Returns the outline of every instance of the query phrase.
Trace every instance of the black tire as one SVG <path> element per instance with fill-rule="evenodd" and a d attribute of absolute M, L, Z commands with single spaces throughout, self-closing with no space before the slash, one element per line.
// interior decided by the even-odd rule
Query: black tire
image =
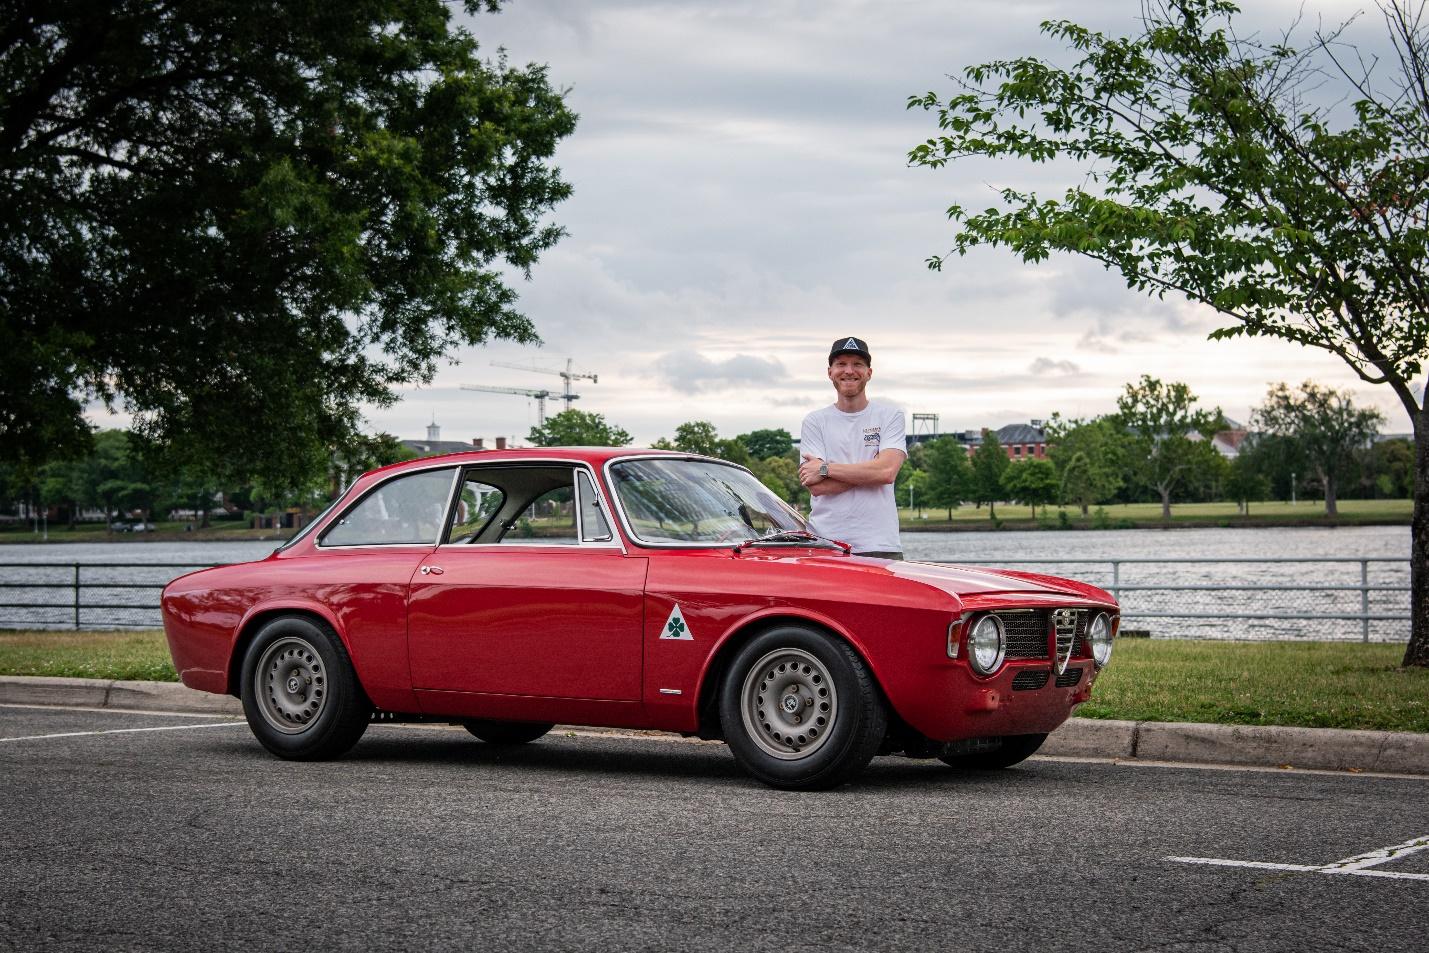
<path fill-rule="evenodd" d="M 372 705 L 357 679 L 345 646 L 329 626 L 308 616 L 280 616 L 265 623 L 248 646 L 241 664 L 241 699 L 250 729 L 265 749 L 284 759 L 309 761 L 330 759 L 343 755 L 357 743 L 370 722 Z"/>
<path fill-rule="evenodd" d="M 484 742 L 494 745 L 519 745 L 535 741 L 545 735 L 554 727 L 553 723 L 519 722 L 475 719 L 462 723 L 467 731 Z"/>
<path fill-rule="evenodd" d="M 845 642 L 809 628 L 791 625 L 772 629 L 750 640 L 734 657 L 720 688 L 719 711 L 724 737 L 740 767 L 751 776 L 773 787 L 790 790 L 821 790 L 839 786 L 859 774 L 879 750 L 888 729 L 888 716 L 880 689 L 860 657 Z"/>
<path fill-rule="evenodd" d="M 938 756 L 944 763 L 956 768 L 975 770 L 998 770 L 1010 767 L 1025 760 L 1036 752 L 1046 740 L 1047 734 L 1043 733 L 984 739 L 975 739 L 971 742 L 954 742 L 947 744 Z"/>

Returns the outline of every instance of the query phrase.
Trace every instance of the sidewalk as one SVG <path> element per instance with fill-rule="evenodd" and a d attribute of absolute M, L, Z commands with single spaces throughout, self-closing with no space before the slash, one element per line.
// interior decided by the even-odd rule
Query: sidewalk
<path fill-rule="evenodd" d="M 1043 755 L 1140 761 L 1336 770 L 1429 776 L 1429 734 L 1374 731 L 1094 720 L 1074 717 L 1050 737 L 1039 753 Z M 5 676 L 0 678 L 0 704 L 63 706 L 127 710 L 242 715 L 238 699 L 195 691 L 178 683 Z"/>

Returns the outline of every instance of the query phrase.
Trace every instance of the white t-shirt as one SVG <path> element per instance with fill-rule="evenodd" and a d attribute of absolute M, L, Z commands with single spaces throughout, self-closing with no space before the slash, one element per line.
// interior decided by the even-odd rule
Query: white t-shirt
<path fill-rule="evenodd" d="M 904 417 L 900 409 L 884 403 L 871 401 L 864 410 L 849 415 L 831 404 L 808 414 L 802 424 L 799 451 L 832 463 L 855 463 L 873 460 L 881 450 L 893 449 L 906 453 Z M 849 543 L 855 552 L 901 551 L 894 486 L 890 484 L 854 486 L 842 493 L 812 497 L 811 516 L 814 532 Z"/>

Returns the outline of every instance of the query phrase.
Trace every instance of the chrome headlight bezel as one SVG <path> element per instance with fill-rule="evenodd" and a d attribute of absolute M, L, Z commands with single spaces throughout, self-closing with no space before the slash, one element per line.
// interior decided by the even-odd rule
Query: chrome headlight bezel
<path fill-rule="evenodd" d="M 996 615 L 988 614 L 978 619 L 967 632 L 968 663 L 975 672 L 984 676 L 995 674 L 1003 665 L 1006 655 L 1006 641 L 1005 628 L 1001 620 Z M 987 652 L 989 648 L 993 650 L 990 658 Z"/>
<path fill-rule="evenodd" d="M 1109 613 L 1103 611 L 1097 614 L 1088 626 L 1086 639 L 1094 662 L 1098 668 L 1104 667 L 1109 661 L 1112 655 L 1114 630 L 1112 619 Z"/>

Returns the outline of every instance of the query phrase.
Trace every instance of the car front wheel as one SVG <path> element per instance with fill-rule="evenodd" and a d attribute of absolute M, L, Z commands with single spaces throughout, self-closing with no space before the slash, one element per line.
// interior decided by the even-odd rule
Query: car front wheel
<path fill-rule="evenodd" d="M 976 739 L 948 743 L 938 756 L 944 763 L 956 768 L 979 770 L 997 770 L 1010 767 L 1025 760 L 1037 751 L 1048 737 L 1045 733 Z"/>
<path fill-rule="evenodd" d="M 720 716 L 724 736 L 742 770 L 773 787 L 795 790 L 813 790 L 833 788 L 851 779 L 864 768 L 879 749 L 887 730 L 887 714 L 880 690 L 861 658 L 846 644 L 826 634 L 799 626 L 783 626 L 763 633 L 746 644 L 734 658 L 721 687 Z"/>
<path fill-rule="evenodd" d="M 276 756 L 294 760 L 321 760 L 340 756 L 352 748 L 366 730 L 373 709 L 357 679 L 344 644 L 327 625 L 305 616 L 281 616 L 265 623 L 248 646 L 242 664 L 240 693 L 248 725 L 261 744 Z"/>
<path fill-rule="evenodd" d="M 514 745 L 525 744 L 536 740 L 548 733 L 555 726 L 551 723 L 513 722 L 474 719 L 463 723 L 466 730 L 479 739 L 489 744 L 498 745 Z"/>

